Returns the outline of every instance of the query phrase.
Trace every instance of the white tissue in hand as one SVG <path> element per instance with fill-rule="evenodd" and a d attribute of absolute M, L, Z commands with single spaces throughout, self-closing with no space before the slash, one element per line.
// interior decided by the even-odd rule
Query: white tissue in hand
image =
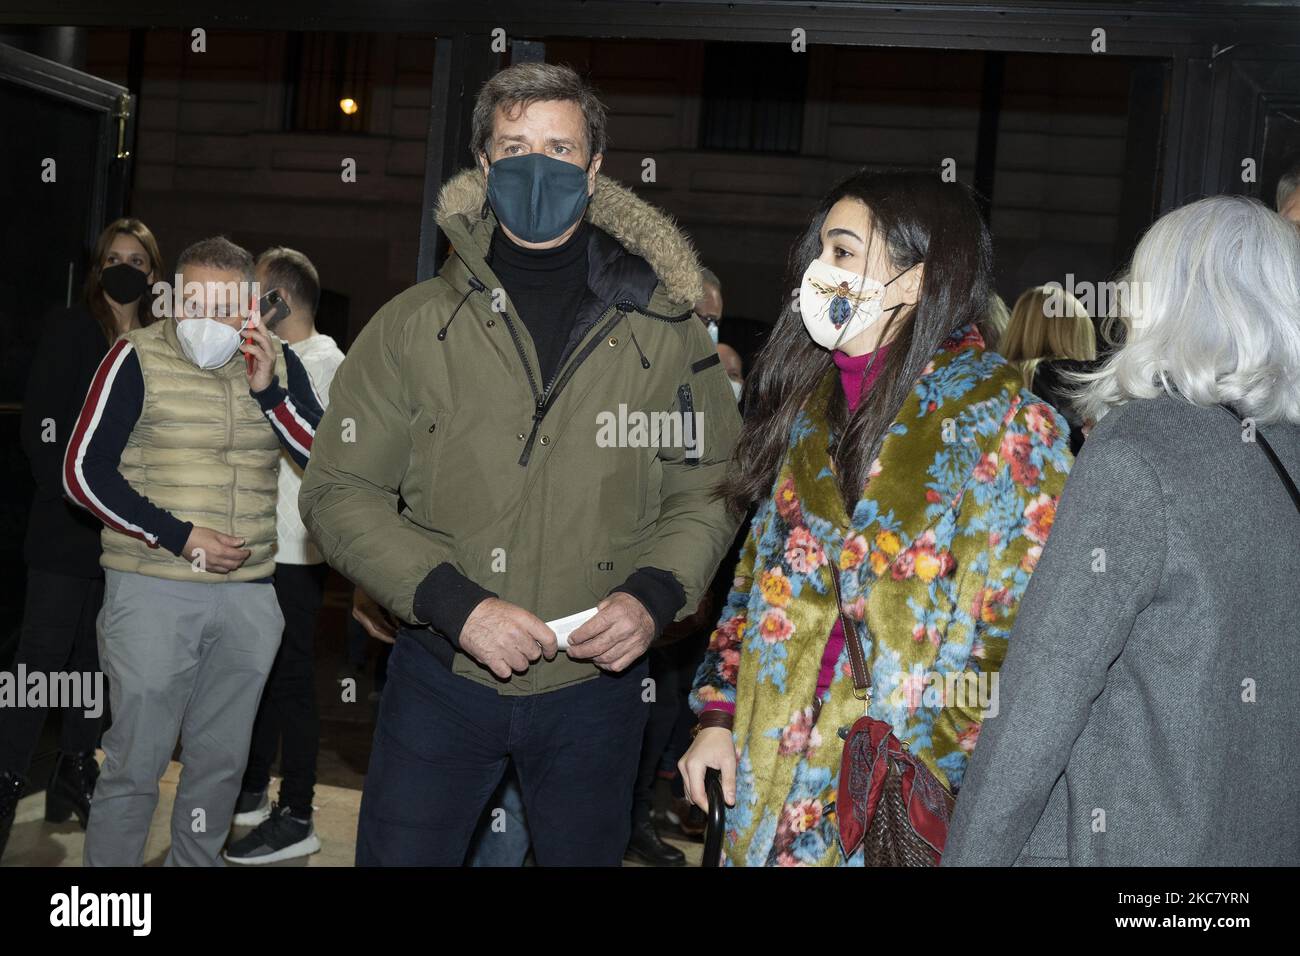
<path fill-rule="evenodd" d="M 569 635 L 597 613 L 597 609 L 593 607 L 546 623 L 556 635 L 558 648 L 562 650 L 567 650 Z"/>

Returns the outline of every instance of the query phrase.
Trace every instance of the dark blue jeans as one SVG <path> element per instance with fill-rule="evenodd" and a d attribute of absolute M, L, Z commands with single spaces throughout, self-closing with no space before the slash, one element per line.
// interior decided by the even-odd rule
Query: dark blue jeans
<path fill-rule="evenodd" d="M 519 867 L 525 864 L 531 841 L 528 830 L 522 794 L 516 772 L 509 770 L 490 800 L 472 838 L 466 865 L 479 868 L 502 867 Z"/>
<path fill-rule="evenodd" d="M 461 866 L 479 818 L 512 759 L 518 775 L 536 861 L 541 866 L 620 865 L 630 834 L 632 791 L 649 704 L 642 701 L 642 682 L 649 668 L 645 657 L 620 675 L 606 674 L 559 690 L 528 696 L 502 696 L 493 688 L 456 675 L 413 640 L 399 633 L 390 661 L 361 805 L 357 844 L 356 865 Z"/>

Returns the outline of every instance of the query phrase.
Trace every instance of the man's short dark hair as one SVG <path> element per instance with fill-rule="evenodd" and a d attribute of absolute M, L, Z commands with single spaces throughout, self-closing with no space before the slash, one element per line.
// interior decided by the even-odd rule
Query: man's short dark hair
<path fill-rule="evenodd" d="M 256 265 L 265 271 L 266 281 L 263 294 L 271 289 L 276 288 L 286 291 L 298 306 L 310 309 L 314 316 L 319 305 L 320 285 L 318 271 L 306 255 L 299 251 L 286 247 L 274 247 L 264 251 L 257 259 Z"/>
<path fill-rule="evenodd" d="M 243 281 L 252 282 L 255 278 L 253 257 L 250 252 L 223 236 L 216 236 L 195 242 L 183 250 L 177 260 L 176 272 L 183 272 L 185 266 L 196 265 L 239 273 Z"/>
<path fill-rule="evenodd" d="M 571 101 L 578 105 L 584 116 L 587 132 L 588 160 L 605 150 L 607 143 L 605 106 L 600 101 L 594 88 L 569 66 L 526 61 L 503 69 L 486 82 L 478 94 L 472 116 L 471 152 L 475 159 L 488 153 L 496 111 L 499 106 L 509 112 L 517 108 L 525 108 L 537 102 L 556 101 Z"/>

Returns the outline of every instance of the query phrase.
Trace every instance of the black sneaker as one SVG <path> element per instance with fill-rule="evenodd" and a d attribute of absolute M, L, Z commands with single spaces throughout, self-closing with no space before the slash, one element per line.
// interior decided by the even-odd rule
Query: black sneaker
<path fill-rule="evenodd" d="M 319 851 L 322 847 L 310 819 L 303 820 L 292 816 L 288 807 L 276 804 L 267 819 L 253 831 L 230 846 L 223 855 L 226 860 L 233 863 L 255 865 L 266 864 L 310 855 Z"/>
<path fill-rule="evenodd" d="M 241 791 L 236 804 L 233 820 L 233 825 L 240 826 L 258 826 L 269 818 L 271 814 L 271 807 L 266 789 L 261 791 Z"/>

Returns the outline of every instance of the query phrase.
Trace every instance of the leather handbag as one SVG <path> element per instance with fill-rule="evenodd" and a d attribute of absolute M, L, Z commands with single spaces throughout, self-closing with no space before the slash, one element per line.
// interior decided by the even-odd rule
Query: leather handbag
<path fill-rule="evenodd" d="M 898 739 L 890 724 L 865 714 L 846 730 L 839 731 L 845 742 L 841 763 L 836 809 L 841 848 L 846 858 L 863 846 L 867 866 L 937 867 L 944 847 L 955 798 L 933 772 Z M 835 566 L 829 568 L 849 654 L 855 695 L 869 708 L 871 697 L 870 675 L 856 629 L 845 613 Z"/>

